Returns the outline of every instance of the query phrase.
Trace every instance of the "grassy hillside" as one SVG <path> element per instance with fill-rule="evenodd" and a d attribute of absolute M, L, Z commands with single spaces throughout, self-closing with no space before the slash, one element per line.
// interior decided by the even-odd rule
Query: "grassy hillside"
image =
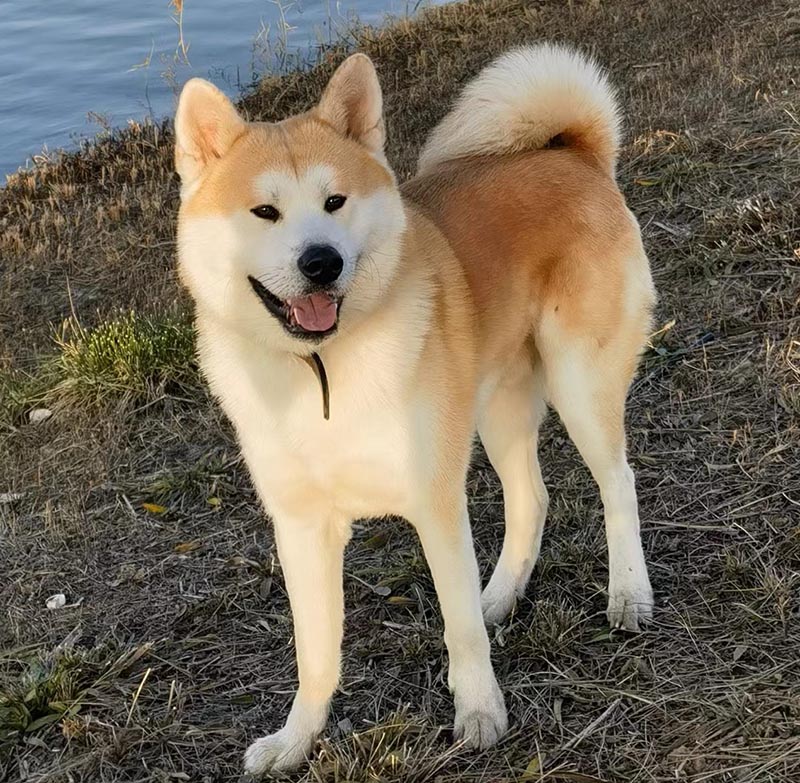
<path fill-rule="evenodd" d="M 643 230 L 660 296 L 655 337 L 630 396 L 630 448 L 639 486 L 644 538 L 657 600 L 656 624 L 640 636 L 609 634 L 604 618 L 605 548 L 598 492 L 557 420 L 549 419 L 539 448 L 552 503 L 541 559 L 526 597 L 506 626 L 492 630 L 495 665 L 510 708 L 512 731 L 498 748 L 476 755 L 451 746 L 441 622 L 431 582 L 417 542 L 402 521 L 359 524 L 345 564 L 347 613 L 343 680 L 326 737 L 303 781 L 574 781 L 795 782 L 800 779 L 800 440 L 800 223 L 796 214 L 800 187 L 800 12 L 777 0 L 537 0 L 487 0 L 439 8 L 381 31 L 360 30 L 350 42 L 376 59 L 386 93 L 391 159 L 402 179 L 411 175 L 419 145 L 466 78 L 511 44 L 546 39 L 578 43 L 607 64 L 620 91 L 628 133 L 618 177 Z M 174 275 L 174 221 L 177 205 L 169 126 L 131 126 L 58 160 L 10 177 L 0 202 L 0 779 L 35 781 L 235 781 L 247 741 L 281 724 L 295 680 L 290 616 L 274 545 L 228 427 L 196 374 L 187 304 Z M 241 104 L 252 118 L 274 119 L 309 106 L 344 52 L 332 49 L 314 70 L 263 81 Z M 468 490 L 483 575 L 497 556 L 502 530 L 502 500 L 495 477 L 479 452 Z M 44 602 L 54 593 L 64 593 L 68 606 L 49 611 Z M 31 423 L 31 412 L 44 409 L 53 415 Z"/>

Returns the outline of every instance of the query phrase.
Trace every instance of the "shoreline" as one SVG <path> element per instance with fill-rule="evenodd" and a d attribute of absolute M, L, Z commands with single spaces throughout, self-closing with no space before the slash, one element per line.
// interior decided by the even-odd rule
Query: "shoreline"
<path fill-rule="evenodd" d="M 34 158 L 56 158 L 60 149 L 73 152 L 85 141 L 129 123 L 159 122 L 173 112 L 177 87 L 195 75 L 210 80 L 234 100 L 266 74 L 279 74 L 313 65 L 323 44 L 347 37 L 348 30 L 356 24 L 380 26 L 414 11 L 406 0 L 345 0 L 341 3 L 267 3 L 262 5 L 236 0 L 221 15 L 212 3 L 188 4 L 184 13 L 168 5 L 149 4 L 138 13 L 115 6 L 94 7 L 85 0 L 80 0 L 71 7 L 43 17 L 21 0 L 11 0 L 5 21 L 10 39 L 0 63 L 5 91 L 0 98 L 5 133 L 0 138 L 0 181 L 20 168 L 28 168 Z"/>

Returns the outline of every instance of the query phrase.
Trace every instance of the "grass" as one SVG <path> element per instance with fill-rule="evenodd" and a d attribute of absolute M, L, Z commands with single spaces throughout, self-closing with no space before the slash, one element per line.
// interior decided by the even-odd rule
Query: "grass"
<path fill-rule="evenodd" d="M 0 756 L 12 753 L 19 739 L 26 736 L 33 736 L 42 729 L 57 724 L 67 739 L 75 739 L 88 728 L 92 719 L 80 713 L 85 710 L 100 707 L 103 699 L 108 698 L 109 684 L 117 685 L 134 664 L 147 655 L 150 646 L 146 645 L 119 653 L 110 643 L 96 648 L 74 647 L 74 636 L 67 638 L 52 651 L 33 653 L 24 650 L 3 656 L 2 662 L 2 690 L 0 694 Z"/>
<path fill-rule="evenodd" d="M 177 393 L 188 384 L 197 384 L 198 380 L 194 352 L 194 331 L 190 315 L 183 311 L 169 311 L 155 316 L 130 312 L 112 315 L 92 328 L 85 328 L 74 315 L 63 322 L 53 338 L 55 353 L 41 361 L 32 372 L 6 370 L 0 374 L 1 424 L 11 427 L 24 422 L 38 406 L 92 409 L 122 400 L 126 403 L 151 401 L 166 393 Z"/>
<path fill-rule="evenodd" d="M 798 432 L 800 405 L 800 230 L 795 207 L 800 185 L 798 11 L 779 0 L 540 2 L 486 0 L 437 8 L 383 30 L 350 30 L 349 40 L 376 59 L 386 91 L 389 155 L 401 179 L 411 175 L 419 145 L 463 81 L 496 53 L 521 41 L 552 39 L 578 43 L 607 63 L 620 90 L 628 130 L 618 177 L 640 221 L 660 296 L 657 336 L 631 392 L 628 431 L 657 606 L 655 628 L 635 637 L 610 633 L 604 619 L 605 545 L 597 490 L 557 421 L 548 419 L 539 448 L 552 503 L 541 555 L 528 593 L 505 626 L 492 630 L 494 663 L 509 705 L 512 730 L 498 748 L 476 755 L 451 744 L 452 705 L 446 690 L 441 621 L 428 571 L 416 540 L 401 522 L 359 523 L 345 561 L 347 614 L 342 688 L 315 757 L 295 781 L 666 783 L 796 783 L 800 778 L 800 554 Z M 33 781 L 236 780 L 247 741 L 281 724 L 295 683 L 291 618 L 272 539 L 226 421 L 194 375 L 186 302 L 174 276 L 174 216 L 177 204 L 169 124 L 136 124 L 10 177 L 0 196 L 0 393 L 13 425 L 0 427 L 0 779 Z M 309 106 L 344 52 L 333 45 L 316 68 L 264 80 L 241 101 L 248 115 L 272 120 Z M 478 558 L 484 578 L 497 555 L 502 531 L 502 491 L 481 452 L 468 481 Z M 53 404 L 54 416 L 38 425 L 26 423 L 30 408 Z M 66 594 L 69 608 L 47 611 L 44 600 L 57 591 Z"/>
<path fill-rule="evenodd" d="M 194 331 L 190 317 L 185 313 L 166 313 L 156 317 L 137 314 L 131 311 L 90 329 L 84 328 L 75 318 L 65 321 L 56 340 L 59 350 L 57 362 L 62 378 L 55 393 L 79 403 L 102 401 L 115 393 L 140 397 L 152 396 L 169 385 L 176 386 L 196 377 L 196 366 L 194 358 Z"/>
<path fill-rule="evenodd" d="M 49 391 L 56 382 L 54 363 L 45 361 L 32 372 L 10 369 L 0 371 L 0 429 L 12 428 L 27 421 L 27 416 L 39 406 L 43 405 Z"/>

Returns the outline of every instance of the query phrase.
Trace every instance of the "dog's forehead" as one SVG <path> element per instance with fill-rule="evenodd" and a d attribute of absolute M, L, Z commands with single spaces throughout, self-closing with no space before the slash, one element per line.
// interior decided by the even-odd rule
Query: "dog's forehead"
<path fill-rule="evenodd" d="M 311 164 L 304 168 L 296 169 L 267 167 L 264 171 L 255 175 L 253 185 L 254 191 L 262 197 L 274 203 L 297 197 L 305 197 L 316 198 L 322 195 L 331 195 L 340 190 L 339 183 L 341 179 L 334 167 L 323 164 Z"/>
<path fill-rule="evenodd" d="M 331 195 L 342 192 L 346 195 L 368 195 L 380 189 L 395 187 L 391 173 L 357 143 L 341 136 L 323 123 L 310 117 L 298 117 L 277 124 L 251 123 L 243 135 L 184 207 L 184 214 L 224 214 L 249 209 L 258 204 L 302 193 L 318 198 L 320 194 Z"/>
<path fill-rule="evenodd" d="M 275 183 L 295 188 L 302 187 L 314 190 L 328 190 L 329 194 L 345 189 L 351 194 L 371 192 L 378 188 L 394 185 L 391 174 L 363 146 L 351 139 L 342 136 L 325 123 L 310 113 L 294 117 L 274 125 L 264 125 L 252 128 L 254 138 L 262 134 L 263 144 L 271 148 L 268 157 L 264 159 L 256 180 L 260 186 L 272 179 Z"/>

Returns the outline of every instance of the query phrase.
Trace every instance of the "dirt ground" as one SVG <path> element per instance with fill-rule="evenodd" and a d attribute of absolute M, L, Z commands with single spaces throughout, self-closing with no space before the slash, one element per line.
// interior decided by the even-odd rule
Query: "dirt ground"
<path fill-rule="evenodd" d="M 541 556 L 526 596 L 506 625 L 491 630 L 494 660 L 513 726 L 499 746 L 479 754 L 452 745 L 441 619 L 419 544 L 402 520 L 359 523 L 344 567 L 347 614 L 342 685 L 312 764 L 291 779 L 316 783 L 498 781 L 789 783 L 800 781 L 800 223 L 800 9 L 776 0 L 569 0 L 488 0 L 439 8 L 381 31 L 359 30 L 347 41 L 375 58 L 385 88 L 391 159 L 402 179 L 411 175 L 420 143 L 465 79 L 504 48 L 523 41 L 568 40 L 599 56 L 619 88 L 628 132 L 618 178 L 641 224 L 660 296 L 655 334 L 629 398 L 630 454 L 638 482 L 644 541 L 657 601 L 656 622 L 642 635 L 610 634 L 605 619 L 606 555 L 598 493 L 555 416 L 545 426 L 539 452 L 552 503 Z M 199 380 L 191 375 L 151 386 L 147 393 L 54 397 L 48 421 L 27 423 L 34 397 L 12 396 L 9 379 L 0 436 L 0 779 L 12 781 L 236 781 L 247 742 L 282 724 L 295 683 L 291 620 L 273 541 L 228 427 Z M 87 329 L 107 321 L 121 308 L 153 315 L 187 308 L 174 274 L 175 179 L 171 170 L 171 131 L 168 124 L 131 127 L 11 178 L 0 194 L 0 370 L 7 378 L 39 375 L 55 351 L 54 327 L 73 312 Z M 310 105 L 342 53 L 331 49 L 315 69 L 263 81 L 242 102 L 251 117 L 273 119 Z M 476 545 L 484 579 L 499 551 L 503 496 L 480 450 L 468 483 Z M 44 601 L 64 593 L 68 606 L 50 611 Z"/>

